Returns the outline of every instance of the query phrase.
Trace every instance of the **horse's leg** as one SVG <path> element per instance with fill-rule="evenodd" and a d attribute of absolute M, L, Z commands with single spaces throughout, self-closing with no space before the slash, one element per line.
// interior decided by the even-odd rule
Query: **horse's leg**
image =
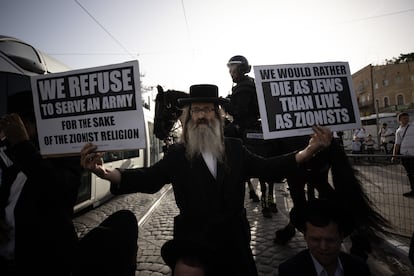
<path fill-rule="evenodd" d="M 249 198 L 252 199 L 253 202 L 259 202 L 260 200 L 256 193 L 256 191 L 249 177 L 248 179 L 247 177 L 246 181 L 248 185 L 249 191 Z"/>
<path fill-rule="evenodd" d="M 265 218 L 271 218 L 272 216 L 269 206 L 269 203 L 267 199 L 267 189 L 266 182 L 264 179 L 260 178 L 259 179 L 261 190 L 261 199 L 262 213 Z"/>
<path fill-rule="evenodd" d="M 309 182 L 306 184 L 307 188 L 307 200 L 314 200 L 316 198 L 315 195 L 315 187 L 311 184 L 313 183 Z"/>
<path fill-rule="evenodd" d="M 302 212 L 306 199 L 304 189 L 306 181 L 303 169 L 298 169 L 292 174 L 286 177 L 289 188 L 290 195 L 292 199 L 293 203 L 293 207 L 290 211 L 290 216 L 291 218 L 294 212 L 298 213 Z M 291 240 L 294 236 L 296 232 L 296 227 L 290 220 L 284 228 L 280 229 L 275 232 L 275 236 L 274 243 L 279 244 L 285 244 Z"/>
<path fill-rule="evenodd" d="M 270 181 L 266 182 L 268 183 L 268 197 L 267 195 L 268 205 L 271 212 L 276 213 L 278 212 L 276 201 L 274 195 L 274 182 L 270 180 Z"/>

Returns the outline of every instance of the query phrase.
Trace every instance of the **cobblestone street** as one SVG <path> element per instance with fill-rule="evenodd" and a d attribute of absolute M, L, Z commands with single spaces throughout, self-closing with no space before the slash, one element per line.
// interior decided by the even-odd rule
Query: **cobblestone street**
<path fill-rule="evenodd" d="M 164 189 L 155 194 L 135 194 L 119 196 L 95 209 L 76 217 L 74 221 L 80 237 L 97 225 L 110 214 L 121 209 L 128 209 L 135 213 L 139 222 L 139 230 L 137 268 L 137 275 L 144 276 L 152 276 L 171 275 L 170 269 L 165 264 L 160 255 L 161 246 L 168 240 L 172 238 L 173 219 L 178 213 L 171 186 L 167 185 Z M 273 244 L 274 232 L 286 225 L 288 218 L 287 210 L 292 205 L 284 184 L 276 184 L 275 191 L 279 212 L 271 218 L 266 218 L 262 216 L 260 203 L 251 202 L 246 192 L 245 204 L 251 227 L 252 240 L 251 244 L 260 276 L 277 276 L 277 268 L 280 262 L 300 251 L 306 247 L 302 234 L 298 233 L 286 246 Z M 392 272 L 388 264 L 375 256 L 370 256 L 368 261 L 373 275 L 389 276 L 394 275 L 414 275 L 410 272 L 401 274 Z"/>

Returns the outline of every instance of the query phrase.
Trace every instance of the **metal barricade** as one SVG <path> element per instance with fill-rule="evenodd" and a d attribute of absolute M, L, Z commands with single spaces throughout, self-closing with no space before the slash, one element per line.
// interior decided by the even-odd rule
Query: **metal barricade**
<path fill-rule="evenodd" d="M 395 234 L 410 238 L 414 232 L 414 197 L 404 197 L 402 193 L 409 192 L 411 188 L 405 168 L 401 164 L 401 159 L 406 157 L 402 156 L 397 162 L 391 162 L 391 155 L 364 154 L 349 154 L 348 156 L 354 167 L 359 173 L 360 179 L 363 185 L 364 190 L 383 216 L 391 222 L 393 227 L 391 231 Z"/>

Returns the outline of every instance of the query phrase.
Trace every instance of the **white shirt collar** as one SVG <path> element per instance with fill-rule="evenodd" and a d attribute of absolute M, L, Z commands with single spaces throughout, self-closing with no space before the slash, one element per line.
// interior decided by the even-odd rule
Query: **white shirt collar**
<path fill-rule="evenodd" d="M 317 276 L 329 276 L 323 266 L 319 263 L 313 255 L 309 252 L 309 253 L 311 256 L 316 272 L 317 272 Z M 342 264 L 338 256 L 338 265 L 335 271 L 335 276 L 344 276 L 344 272 Z"/>
<path fill-rule="evenodd" d="M 202 152 L 202 155 L 205 162 L 214 178 L 217 178 L 217 159 L 214 157 L 213 156 L 211 152 Z"/>

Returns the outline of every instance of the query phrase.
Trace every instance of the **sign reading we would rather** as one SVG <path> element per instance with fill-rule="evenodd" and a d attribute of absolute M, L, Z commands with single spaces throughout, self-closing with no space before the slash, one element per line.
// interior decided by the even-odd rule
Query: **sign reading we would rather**
<path fill-rule="evenodd" d="M 103 151 L 133 149 L 144 148 L 146 143 L 145 127 L 140 88 L 138 61 L 132 61 L 123 63 L 105 66 L 32 77 L 32 88 L 34 105 L 41 155 L 78 154 L 85 143 L 90 142 L 98 146 L 98 150 Z"/>
<path fill-rule="evenodd" d="M 313 133 L 311 127 L 315 125 L 327 126 L 333 131 L 352 129 L 360 127 L 359 111 L 352 85 L 352 80 L 348 62 L 328 62 L 326 63 L 315 63 L 259 66 L 254 66 L 255 79 L 264 138 L 269 139 L 304 135 Z"/>

